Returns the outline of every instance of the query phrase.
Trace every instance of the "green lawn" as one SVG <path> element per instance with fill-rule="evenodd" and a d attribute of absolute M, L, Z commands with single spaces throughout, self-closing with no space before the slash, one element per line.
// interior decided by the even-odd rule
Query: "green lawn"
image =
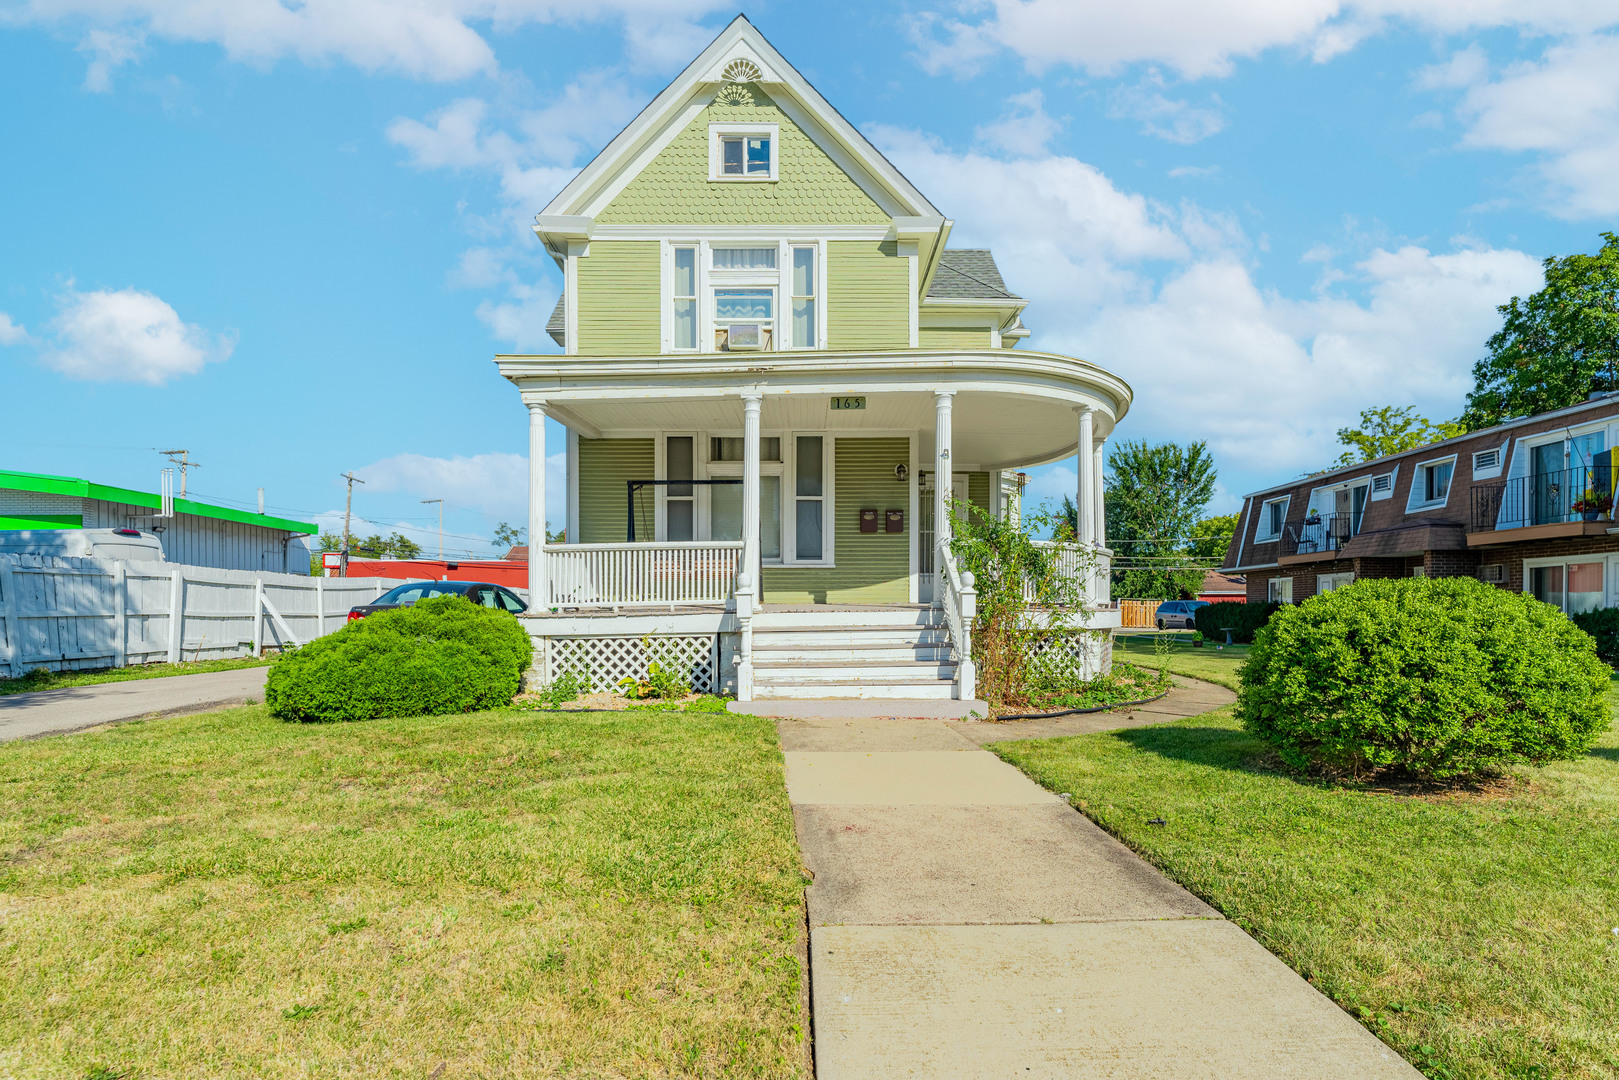
<path fill-rule="evenodd" d="M 1221 910 L 1434 1078 L 1611 1078 L 1619 1074 L 1619 870 L 1619 735 L 1610 730 L 1581 761 L 1519 770 L 1512 780 L 1489 791 L 1420 796 L 1313 782 L 1277 770 L 1264 746 L 1244 734 L 1228 709 L 1173 723 L 1121 732 L 995 745 L 993 750 L 1054 791 L 1074 792 L 1074 804 L 1174 878 Z M 1176 652 L 1171 669 L 1211 679 L 1211 665 L 1224 662 L 1230 679 L 1237 660 L 1194 655 Z"/>
<path fill-rule="evenodd" d="M 0 1075 L 23 1077 L 507 1077 L 805 1076 L 799 955 L 804 887 L 775 731 L 768 720 L 724 714 L 559 714 L 508 710 L 464 716 L 326 725 L 288 725 L 252 707 L 0 746 Z"/>
<path fill-rule="evenodd" d="M 163 663 L 65 672 L 52 672 L 42 668 L 18 678 L 0 678 L 0 695 L 97 684 L 267 666 L 273 662 L 273 658 L 243 657 L 176 664 Z"/>
<path fill-rule="evenodd" d="M 1235 672 L 1250 651 L 1247 645 L 1217 646 L 1210 641 L 1200 648 L 1193 648 L 1189 635 L 1165 635 L 1171 643 L 1161 662 L 1171 673 L 1193 677 L 1226 686 L 1232 690 L 1240 689 Z M 1157 635 L 1139 632 L 1118 635 L 1114 642 L 1114 656 L 1145 667 L 1160 668 L 1160 659 L 1153 640 Z"/>

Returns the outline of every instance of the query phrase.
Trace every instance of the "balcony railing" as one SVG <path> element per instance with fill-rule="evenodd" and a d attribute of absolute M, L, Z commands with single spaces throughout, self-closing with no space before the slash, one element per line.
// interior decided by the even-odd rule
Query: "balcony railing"
<path fill-rule="evenodd" d="M 1324 517 L 1308 518 L 1285 527 L 1282 539 L 1282 555 L 1317 554 L 1339 551 L 1358 531 L 1358 515 L 1346 514 L 1334 514 Z"/>
<path fill-rule="evenodd" d="M 1111 570 L 1110 552 L 1103 548 L 1088 549 L 1072 542 L 1036 541 L 1036 546 L 1046 549 L 1055 561 L 1054 573 L 1070 582 L 1074 599 L 1088 606 L 1096 606 L 1100 598 L 1106 595 L 1105 585 Z M 1039 599 L 1035 581 L 1026 581 L 1024 589 L 1025 601 L 1031 603 Z"/>
<path fill-rule="evenodd" d="M 1472 488 L 1471 531 L 1483 531 L 1604 519 L 1611 517 L 1614 488 L 1613 468 L 1604 465 L 1574 468 L 1476 485 Z"/>
<path fill-rule="evenodd" d="M 544 549 L 549 596 L 536 598 L 533 606 L 540 611 L 551 606 L 590 607 L 724 603 L 732 597 L 743 545 L 741 541 L 702 541 L 690 542 L 547 545 Z"/>

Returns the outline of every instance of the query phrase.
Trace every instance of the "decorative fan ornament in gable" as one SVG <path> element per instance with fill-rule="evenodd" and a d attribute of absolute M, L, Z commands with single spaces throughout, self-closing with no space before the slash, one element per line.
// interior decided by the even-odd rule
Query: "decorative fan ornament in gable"
<path fill-rule="evenodd" d="M 743 58 L 738 58 L 727 64 L 722 73 L 722 77 L 726 83 L 745 83 L 758 81 L 761 77 L 761 72 L 758 66 L 751 61 Z"/>

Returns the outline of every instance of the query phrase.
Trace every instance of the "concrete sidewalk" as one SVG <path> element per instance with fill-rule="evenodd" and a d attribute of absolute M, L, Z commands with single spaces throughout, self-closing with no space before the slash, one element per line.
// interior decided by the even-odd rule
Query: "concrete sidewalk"
<path fill-rule="evenodd" d="M 1418 1079 L 1420 1074 L 1246 934 L 1118 843 L 1068 805 L 977 745 L 1018 731 L 1026 738 L 1049 732 L 1036 727 L 937 720 L 826 720 L 778 720 L 798 837 L 814 882 L 808 892 L 814 1036 L 817 1080 L 864 1078 L 1213 1078 L 1244 1077 Z M 1218 687 L 1191 683 L 1159 712 L 1072 718 L 1094 730 L 1154 722 L 1205 710 L 1232 696 Z"/>
<path fill-rule="evenodd" d="M 129 719 L 200 712 L 250 701 L 262 701 L 268 668 L 261 667 L 186 675 L 169 676 L 0 696 L 0 742 L 49 734 L 59 734 Z"/>

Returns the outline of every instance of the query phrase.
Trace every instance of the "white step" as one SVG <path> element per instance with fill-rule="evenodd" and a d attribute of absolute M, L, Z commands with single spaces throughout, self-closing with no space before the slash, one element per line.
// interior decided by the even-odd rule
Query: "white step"
<path fill-rule="evenodd" d="M 826 628 L 928 626 L 943 625 L 943 613 L 929 607 L 863 610 L 787 611 L 756 611 L 752 619 L 755 630 L 783 627 L 800 628 Z"/>
<path fill-rule="evenodd" d="M 762 701 L 800 699 L 953 699 L 955 695 L 954 683 L 927 679 L 921 682 L 903 682 L 856 684 L 796 684 L 756 685 L 754 699 Z"/>
<path fill-rule="evenodd" d="M 922 644 L 944 644 L 948 642 L 948 632 L 943 628 L 910 627 L 906 628 L 811 628 L 799 627 L 762 630 L 755 626 L 754 635 L 755 647 L 780 648 L 807 647 L 838 645 L 849 646 L 900 646 Z"/>
<path fill-rule="evenodd" d="M 778 663 L 791 660 L 816 661 L 842 660 L 847 662 L 874 663 L 916 661 L 946 662 L 953 660 L 953 647 L 947 642 L 924 643 L 912 642 L 884 643 L 856 643 L 778 644 L 774 640 L 756 639 L 754 650 L 755 663 Z"/>
<path fill-rule="evenodd" d="M 852 664 L 846 661 L 810 662 L 794 661 L 762 662 L 755 654 L 755 684 L 767 683 L 772 684 L 817 682 L 822 683 L 865 683 L 875 681 L 940 679 L 949 681 L 954 679 L 954 663 L 887 662 L 868 664 Z"/>

